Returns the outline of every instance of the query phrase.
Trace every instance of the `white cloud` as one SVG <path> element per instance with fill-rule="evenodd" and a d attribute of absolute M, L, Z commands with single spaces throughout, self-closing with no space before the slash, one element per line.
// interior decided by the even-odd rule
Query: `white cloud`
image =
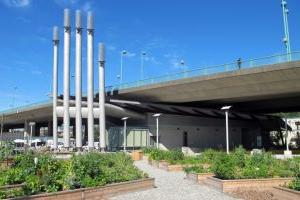
<path fill-rule="evenodd" d="M 30 5 L 31 1 L 32 0 L 2 0 L 2 2 L 6 5 L 10 7 L 25 7 Z"/>

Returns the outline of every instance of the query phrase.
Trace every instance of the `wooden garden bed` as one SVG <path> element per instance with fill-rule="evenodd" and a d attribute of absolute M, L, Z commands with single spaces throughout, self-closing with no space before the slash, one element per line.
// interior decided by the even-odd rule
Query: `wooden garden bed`
<path fill-rule="evenodd" d="M 186 176 L 187 179 L 193 181 L 197 183 L 201 183 L 201 184 L 205 182 L 208 177 L 212 177 L 215 175 L 212 173 L 187 173 Z"/>
<path fill-rule="evenodd" d="M 300 198 L 300 191 L 298 191 L 290 189 L 283 187 L 274 187 L 273 194 L 277 199 L 292 200 L 299 200 Z"/>
<path fill-rule="evenodd" d="M 24 197 L 22 197 L 14 198 L 18 200 L 25 199 L 38 199 L 45 200 L 66 199 L 79 200 L 86 199 L 84 200 L 94 199 L 92 200 L 97 199 L 102 200 L 111 197 L 126 193 L 142 190 L 150 189 L 154 187 L 154 178 L 148 178 L 146 179 L 138 180 L 120 183 L 111 184 L 104 186 L 91 188 L 87 188 L 65 191 L 64 191 L 53 193 L 46 193 L 35 195 Z"/>
<path fill-rule="evenodd" d="M 228 180 L 224 180 L 213 177 L 208 177 L 204 182 L 206 184 L 224 192 L 230 192 L 241 189 L 253 189 L 260 190 L 271 189 L 276 186 L 280 186 L 286 184 L 292 180 L 292 178 L 274 178 L 254 179 L 248 179 Z"/>

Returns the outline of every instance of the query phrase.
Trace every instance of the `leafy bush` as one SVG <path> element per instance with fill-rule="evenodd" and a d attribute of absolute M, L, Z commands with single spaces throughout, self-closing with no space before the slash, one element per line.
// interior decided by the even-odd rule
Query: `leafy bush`
<path fill-rule="evenodd" d="M 142 148 L 142 150 L 143 154 L 148 155 L 154 150 L 156 149 L 153 147 L 144 147 L 146 148 Z"/>
<path fill-rule="evenodd" d="M 197 166 L 185 167 L 184 170 L 186 173 L 207 173 L 211 172 L 210 168 L 205 168 L 201 165 L 199 165 Z"/>
<path fill-rule="evenodd" d="M 205 150 L 202 154 L 201 152 L 200 159 L 203 160 L 203 163 L 212 164 L 215 159 L 218 155 L 218 154 L 222 152 L 218 151 L 212 149 L 209 149 Z"/>
<path fill-rule="evenodd" d="M 31 152 L 17 156 L 15 162 L 10 169 L 0 172 L 0 185 L 16 184 L 21 183 L 25 183 L 25 185 L 22 189 L 22 191 L 5 191 L 0 192 L 0 198 L 5 198 L 23 195 L 30 195 L 45 192 L 54 192 L 64 190 L 79 188 L 99 186 L 111 183 L 121 182 L 139 179 L 147 176 L 133 166 L 133 162 L 128 155 L 121 153 L 108 154 L 90 153 L 74 156 L 69 160 L 58 160 L 47 154 L 34 154 Z M 34 158 L 37 157 L 38 161 L 37 165 L 34 164 Z"/>
<path fill-rule="evenodd" d="M 221 179 L 234 179 L 235 177 L 236 170 L 235 169 L 235 163 L 231 156 L 226 154 L 227 153 L 219 153 L 216 157 L 214 161 L 212 166 L 212 170 L 216 176 L 217 177 Z"/>
<path fill-rule="evenodd" d="M 225 179 L 244 179 L 263 178 L 286 177 L 292 177 L 294 174 L 293 169 L 295 168 L 291 161 L 282 160 L 278 160 L 273 157 L 272 158 L 272 154 L 264 152 L 260 154 L 249 155 L 243 148 L 240 147 L 235 149 L 233 153 L 228 155 L 224 153 L 218 155 L 213 163 L 212 169 L 215 174 L 218 178 Z"/>

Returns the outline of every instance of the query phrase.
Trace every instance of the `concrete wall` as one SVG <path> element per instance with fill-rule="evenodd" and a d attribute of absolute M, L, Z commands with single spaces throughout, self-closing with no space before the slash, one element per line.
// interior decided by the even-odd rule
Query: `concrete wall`
<path fill-rule="evenodd" d="M 187 142 L 188 147 L 195 148 L 203 149 L 208 148 L 225 148 L 226 144 L 225 119 L 204 118 L 187 116 L 169 115 L 161 115 L 159 122 L 159 132 L 160 148 L 166 149 L 181 148 L 184 143 L 184 132 L 187 132 L 188 137 Z M 247 130 L 247 134 L 251 135 L 255 135 L 255 137 L 248 137 L 251 139 L 250 143 L 256 143 L 256 135 L 262 134 L 259 127 L 257 123 L 244 121 L 229 120 L 229 128 L 230 126 L 229 135 L 230 147 L 232 148 L 241 145 L 243 142 L 243 135 L 242 130 Z M 154 118 L 149 114 L 147 118 L 147 122 L 151 135 L 154 136 L 156 135 L 156 126 Z"/>

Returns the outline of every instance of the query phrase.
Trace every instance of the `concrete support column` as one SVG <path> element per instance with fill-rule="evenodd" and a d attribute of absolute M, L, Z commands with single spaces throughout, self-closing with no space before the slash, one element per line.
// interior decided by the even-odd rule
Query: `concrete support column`
<path fill-rule="evenodd" d="M 29 124 L 27 120 L 25 120 L 24 125 L 24 137 L 26 140 L 28 145 L 30 131 L 29 128 Z"/>
<path fill-rule="evenodd" d="M 70 85 L 70 33 L 71 35 L 70 26 L 70 13 L 69 9 L 65 9 L 64 12 L 64 89 L 63 98 L 64 114 L 63 123 L 64 131 L 63 129 L 64 147 L 69 149 L 70 145 L 70 135 L 69 130 L 70 124 L 69 105 Z"/>
<path fill-rule="evenodd" d="M 100 43 L 99 46 L 99 70 L 99 113 L 99 137 L 100 149 L 101 151 L 105 151 L 106 145 L 106 140 L 105 142 L 106 134 L 106 130 L 105 126 L 106 122 L 105 117 L 105 48 L 104 44 Z"/>
<path fill-rule="evenodd" d="M 92 12 L 88 12 L 87 21 L 87 78 L 88 84 L 87 82 L 88 92 L 87 96 L 88 118 L 88 145 L 89 149 L 93 149 L 94 147 L 94 118 L 93 109 L 94 89 L 94 70 L 93 59 L 94 55 L 93 50 L 94 28 L 93 20 L 93 16 Z"/>
<path fill-rule="evenodd" d="M 57 135 L 58 128 L 57 121 L 57 114 L 56 110 L 57 104 L 58 83 L 58 58 L 59 40 L 59 36 L 58 27 L 55 26 L 53 29 L 53 71 L 53 95 L 52 93 L 53 101 L 53 130 L 52 128 L 53 141 L 54 149 L 57 149 L 58 138 Z M 51 135 L 50 129 L 48 129 L 48 132 L 49 136 Z"/>
<path fill-rule="evenodd" d="M 76 148 L 80 149 L 81 147 L 82 149 L 82 115 L 81 111 L 82 97 L 82 81 L 81 77 L 82 73 L 82 31 L 81 18 L 81 14 L 79 10 L 77 10 L 76 13 L 76 45 L 75 66 L 75 75 L 76 79 L 75 84 L 76 91 L 75 95 L 76 103 L 76 127 L 75 131 L 73 128 L 74 133 L 76 132 L 75 136 L 76 134 Z"/>
<path fill-rule="evenodd" d="M 48 131 L 47 136 L 53 136 L 53 123 L 50 121 L 48 121 Z"/>

